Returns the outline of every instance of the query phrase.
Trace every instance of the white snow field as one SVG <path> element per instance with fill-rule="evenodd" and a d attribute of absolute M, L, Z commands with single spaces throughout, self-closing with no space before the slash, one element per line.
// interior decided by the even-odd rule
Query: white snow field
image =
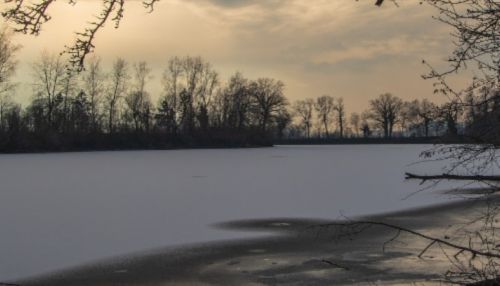
<path fill-rule="evenodd" d="M 324 218 L 328 219 L 398 210 L 446 201 L 451 198 L 428 191 L 403 199 L 409 194 L 419 189 L 418 182 L 405 182 L 403 176 L 405 170 L 417 170 L 430 172 L 429 167 L 407 166 L 418 161 L 418 154 L 431 145 L 345 145 L 341 146 L 279 146 L 272 148 L 152 151 L 98 152 L 0 155 L 0 281 L 22 278 L 114 256 L 161 247 L 257 235 L 212 228 L 213 223 L 242 219 L 263 218 Z"/>

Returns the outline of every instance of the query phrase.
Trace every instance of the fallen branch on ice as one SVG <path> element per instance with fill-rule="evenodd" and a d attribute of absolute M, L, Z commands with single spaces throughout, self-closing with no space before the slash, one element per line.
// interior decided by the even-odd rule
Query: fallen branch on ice
<path fill-rule="evenodd" d="M 424 182 L 430 180 L 455 180 L 476 181 L 499 181 L 500 183 L 500 176 L 473 175 L 455 175 L 451 174 L 429 175 L 419 175 L 407 172 L 406 174 L 405 172 L 405 179 L 409 180 L 412 179 L 416 179 L 421 180 Z"/>

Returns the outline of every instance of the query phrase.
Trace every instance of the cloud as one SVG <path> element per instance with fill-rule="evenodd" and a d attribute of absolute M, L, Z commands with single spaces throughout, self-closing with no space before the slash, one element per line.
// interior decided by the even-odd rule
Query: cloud
<path fill-rule="evenodd" d="M 119 30 L 108 27 L 98 34 L 96 53 L 109 63 L 117 56 L 125 57 L 131 61 L 146 60 L 152 64 L 158 75 L 169 56 L 200 55 L 210 61 L 222 74 L 222 79 L 238 69 L 250 77 L 271 76 L 284 80 L 288 84 L 287 93 L 291 98 L 317 95 L 334 90 L 346 97 L 346 103 L 366 101 L 369 94 L 360 85 L 360 81 L 389 91 L 403 89 L 394 82 L 405 82 L 407 96 L 417 97 L 432 91 L 431 83 L 422 83 L 420 79 L 421 70 L 417 65 L 424 58 L 438 64 L 450 51 L 449 31 L 445 27 L 432 20 L 431 16 L 434 12 L 431 7 L 407 2 L 401 3 L 400 8 L 388 5 L 378 8 L 373 5 L 373 1 L 289 0 L 171 0 L 158 2 L 154 13 L 146 14 L 139 0 L 127 3 L 124 19 Z M 78 8 L 70 8 L 63 2 L 52 11 L 53 21 L 36 40 L 22 42 L 26 48 L 20 58 L 31 60 L 38 47 L 46 47 L 57 52 L 71 40 L 72 32 L 81 28 L 81 24 L 70 24 L 78 19 L 88 20 L 88 16 L 78 17 L 78 9 L 85 10 L 87 15 L 99 5 L 100 1 L 78 2 Z M 396 69 L 400 74 L 393 74 Z M 410 78 L 402 80 L 402 76 Z"/>
<path fill-rule="evenodd" d="M 253 5 L 266 6 L 266 7 L 279 5 L 286 5 L 286 1 L 284 0 L 268 0 L 264 1 L 260 0 L 191 0 L 192 2 L 197 3 L 204 2 L 212 4 L 220 7 L 227 8 L 239 8 L 241 7 Z"/>

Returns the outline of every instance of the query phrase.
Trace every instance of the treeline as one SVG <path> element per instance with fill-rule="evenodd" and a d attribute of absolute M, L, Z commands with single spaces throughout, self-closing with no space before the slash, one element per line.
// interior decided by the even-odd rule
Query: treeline
<path fill-rule="evenodd" d="M 287 101 L 283 94 L 284 84 L 280 81 L 268 78 L 250 80 L 237 73 L 232 76 L 226 84 L 221 84 L 218 74 L 210 64 L 198 57 L 172 58 L 165 69 L 162 79 L 164 93 L 156 105 L 147 90 L 147 85 L 151 77 L 151 70 L 146 62 L 131 64 L 120 58 L 115 61 L 110 71 L 104 71 L 98 58 L 90 59 L 85 71 L 79 74 L 69 72 L 60 57 L 44 54 L 33 67 L 34 77 L 34 96 L 25 109 L 5 95 L 0 100 L 0 151 L 64 150 L 145 148 L 262 146 L 272 144 L 272 138 L 281 134 L 291 120 L 287 110 Z"/>
<path fill-rule="evenodd" d="M 347 114 L 343 99 L 325 95 L 315 98 L 299 100 L 289 104 L 284 94 L 284 85 L 281 81 L 269 78 L 247 79 L 240 73 L 236 73 L 224 83 L 209 63 L 198 57 L 170 58 L 161 77 L 163 93 L 154 100 L 147 90 L 152 77 L 150 68 L 145 61 L 131 64 L 122 59 L 116 59 L 110 70 L 104 70 L 98 57 L 90 59 L 84 72 L 71 74 L 60 56 L 45 54 L 33 65 L 33 98 L 24 108 L 9 96 L 15 90 L 12 85 L 4 85 L 5 89 L 0 98 L 0 152 L 40 151 L 179 148 L 188 147 L 222 147 L 271 146 L 274 142 L 285 143 L 363 143 L 412 142 L 425 143 L 432 142 L 422 138 L 446 137 L 448 142 L 454 142 L 483 129 L 499 118 L 496 112 L 499 101 L 491 99 L 491 95 L 477 94 L 471 91 L 467 98 L 468 104 L 452 101 L 439 106 L 426 99 L 406 101 L 387 92 L 370 101 L 370 108 L 364 112 Z M 481 101 L 481 96 L 489 99 Z"/>
<path fill-rule="evenodd" d="M 465 105 L 461 104 L 457 101 L 452 101 L 442 105 L 438 105 L 426 99 L 420 100 L 405 101 L 400 98 L 389 93 L 385 93 L 370 101 L 370 108 L 361 113 L 352 113 L 348 115 L 342 98 L 336 98 L 326 95 L 313 99 L 298 100 L 292 106 L 292 113 L 297 120 L 287 128 L 287 138 L 306 143 L 308 138 L 312 142 L 319 142 L 318 139 L 345 139 L 341 142 L 348 142 L 347 138 L 384 138 L 384 140 L 364 140 L 368 142 L 390 142 L 385 139 L 404 138 L 415 138 L 444 137 L 455 142 L 458 137 L 462 138 L 470 130 L 474 130 L 471 126 L 471 115 L 464 112 Z M 415 141 L 421 142 L 422 138 Z M 364 142 L 359 140 L 355 142 Z"/>
<path fill-rule="evenodd" d="M 22 106 L 14 100 L 17 86 L 11 82 L 17 63 L 14 56 L 19 47 L 12 43 L 8 31 L 0 31 L 0 152 L 171 148 L 190 147 L 222 147 L 271 146 L 274 142 L 331 143 L 337 142 L 371 143 L 394 142 L 428 142 L 426 138 L 445 138 L 444 142 L 495 142 L 500 136 L 500 95 L 495 80 L 475 81 L 470 88 L 444 104 L 438 105 L 426 99 L 406 101 L 387 92 L 369 101 L 369 109 L 363 112 L 347 114 L 343 99 L 325 95 L 315 98 L 298 100 L 290 104 L 284 95 L 284 85 L 281 81 L 269 78 L 249 79 L 237 72 L 226 80 L 221 80 L 218 74 L 209 63 L 198 57 L 171 58 L 166 64 L 161 79 L 162 93 L 153 97 L 147 90 L 152 79 L 151 69 L 146 62 L 129 63 L 123 59 L 116 59 L 109 70 L 104 69 L 99 58 L 90 58 L 83 73 L 72 73 L 60 56 L 44 53 L 33 66 L 33 95 L 31 101 Z"/>

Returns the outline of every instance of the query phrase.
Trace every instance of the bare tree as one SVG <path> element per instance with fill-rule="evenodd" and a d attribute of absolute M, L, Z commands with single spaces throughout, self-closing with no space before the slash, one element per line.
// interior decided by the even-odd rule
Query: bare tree
<path fill-rule="evenodd" d="M 408 135 L 408 132 L 411 128 L 413 123 L 414 123 L 416 116 L 416 101 L 404 101 L 398 115 L 399 119 L 399 125 L 401 128 L 401 133 L 403 136 Z"/>
<path fill-rule="evenodd" d="M 101 68 L 101 63 L 100 59 L 96 57 L 92 57 L 88 63 L 86 71 L 83 75 L 83 83 L 84 89 L 89 98 L 90 112 L 90 117 L 91 127 L 93 132 L 98 131 L 101 119 L 101 112 L 100 108 L 102 103 L 103 97 L 105 90 L 105 75 Z"/>
<path fill-rule="evenodd" d="M 133 121 L 136 132 L 141 130 L 143 127 L 145 128 L 149 126 L 149 122 L 150 101 L 149 95 L 146 90 L 146 85 L 147 81 L 150 77 L 151 70 L 148 66 L 146 62 L 142 61 L 134 65 L 134 77 L 135 85 L 132 92 L 131 92 L 125 97 L 125 102 L 130 112 L 131 117 Z"/>
<path fill-rule="evenodd" d="M 21 47 L 12 41 L 12 33 L 5 27 L 0 30 L 0 94 L 4 94 L 7 92 L 12 90 L 13 86 L 11 79 L 15 72 L 17 65 L 17 61 L 15 55 Z"/>
<path fill-rule="evenodd" d="M 16 52 L 19 50 L 20 46 L 13 43 L 12 40 L 12 35 L 7 28 L 4 27 L 0 32 L 0 127 L 3 131 L 5 125 L 6 115 L 13 105 L 12 100 L 12 93 L 14 89 L 14 85 L 11 79 L 15 72 L 17 64 L 15 57 Z"/>
<path fill-rule="evenodd" d="M 307 99 L 303 100 L 297 100 L 294 105 L 293 108 L 295 114 L 299 117 L 304 128 L 305 132 L 307 138 L 310 138 L 310 133 L 312 125 L 313 110 L 315 105 L 315 104 L 313 99 Z"/>
<path fill-rule="evenodd" d="M 422 101 L 418 102 L 417 109 L 416 111 L 421 124 L 424 128 L 424 133 L 425 137 L 429 137 L 429 131 L 430 125 L 436 116 L 437 110 L 437 106 L 433 103 L 431 102 L 427 99 L 423 99 Z"/>
<path fill-rule="evenodd" d="M 350 117 L 350 123 L 355 132 L 356 136 L 359 137 L 359 133 L 361 124 L 361 118 L 359 114 L 357 113 L 352 113 Z"/>
<path fill-rule="evenodd" d="M 263 132 L 266 132 L 269 124 L 278 113 L 288 104 L 286 99 L 283 94 L 284 85 L 283 82 L 268 78 L 260 78 L 250 84 L 250 92 L 253 104 L 252 103 L 253 109 L 260 127 Z"/>
<path fill-rule="evenodd" d="M 495 0 L 427 0 L 426 2 L 434 7 L 439 13 L 438 20 L 456 30 L 452 35 L 454 40 L 455 48 L 449 59 L 450 68 L 442 72 L 432 70 L 428 77 L 435 78 L 439 78 L 465 68 L 472 63 L 477 64 L 484 72 L 488 72 L 497 77 L 500 69 L 500 60 L 499 39 L 500 35 L 498 19 L 500 12 L 500 3 Z"/>
<path fill-rule="evenodd" d="M 14 105 L 15 107 L 15 105 L 10 94 L 5 94 L 1 96 L 0 97 L 0 131 L 4 131 L 7 124 L 6 123 L 9 111 L 11 110 Z"/>
<path fill-rule="evenodd" d="M 343 138 L 344 134 L 345 118 L 345 107 L 343 102 L 343 98 L 339 98 L 336 103 L 334 108 L 337 113 L 337 122 L 339 129 L 339 137 L 342 138 Z"/>
<path fill-rule="evenodd" d="M 448 136 L 455 137 L 458 135 L 458 122 L 459 118 L 463 111 L 462 106 L 457 100 L 453 100 L 449 102 L 442 105 L 439 109 L 439 115 L 446 125 L 446 131 Z"/>
<path fill-rule="evenodd" d="M 108 76 L 104 76 L 98 58 L 93 58 L 80 78 L 66 69 L 60 57 L 44 55 L 41 61 L 35 65 L 35 96 L 24 110 L 9 100 L 0 100 L 0 134 L 7 140 L 0 140 L 0 151 L 17 150 L 18 146 L 24 150 L 60 150 L 94 148 L 132 148 L 151 147 L 164 148 L 180 144 L 194 146 L 221 145 L 232 146 L 269 145 L 276 136 L 282 138 L 290 121 L 290 115 L 287 110 L 287 102 L 283 94 L 284 83 L 271 79 L 261 79 L 251 82 L 237 73 L 227 87 L 220 88 L 218 75 L 208 63 L 199 58 L 175 58 L 170 61 L 164 75 L 165 94 L 161 98 L 156 113 L 147 93 L 147 86 L 150 70 L 145 63 L 136 64 L 129 77 L 127 63 L 122 59 L 116 59 Z M 99 133 L 118 133 L 120 135 L 107 136 Z M 136 136 L 141 131 L 146 131 L 148 135 Z"/>
<path fill-rule="evenodd" d="M 249 87 L 249 82 L 242 74 L 238 72 L 231 77 L 227 86 L 222 92 L 222 96 L 225 98 L 222 104 L 227 106 L 225 108 L 223 107 L 226 119 L 224 125 L 235 126 L 239 130 L 245 127 L 245 125 L 249 123 L 250 100 Z"/>
<path fill-rule="evenodd" d="M 62 109 L 60 116 L 59 116 L 62 120 L 61 124 L 64 132 L 70 131 L 71 127 L 70 116 L 71 116 L 70 112 L 73 102 L 72 96 L 77 89 L 79 84 L 78 79 L 75 73 L 71 70 L 65 69 L 64 75 L 62 79 L 62 88 L 60 92 L 60 96 L 62 96 L 62 105 L 61 109 Z"/>
<path fill-rule="evenodd" d="M 275 120 L 277 132 L 277 135 L 278 139 L 282 139 L 284 135 L 284 130 L 288 127 L 292 120 L 292 117 L 286 108 L 282 108 L 278 113 Z"/>
<path fill-rule="evenodd" d="M 134 89 L 140 93 L 145 93 L 146 89 L 146 85 L 148 80 L 151 79 L 151 69 L 145 61 L 141 61 L 141 62 L 134 64 L 134 76 L 135 84 Z"/>
<path fill-rule="evenodd" d="M 361 115 L 361 128 L 363 135 L 364 138 L 367 138 L 371 136 L 372 134 L 372 125 L 370 121 L 371 121 L 372 115 L 369 111 L 364 111 Z"/>
<path fill-rule="evenodd" d="M 400 110 L 402 106 L 402 100 L 396 97 L 389 93 L 386 93 L 381 95 L 376 99 L 370 101 L 371 109 L 371 116 L 374 121 L 378 123 L 379 127 L 383 130 L 385 138 L 391 138 L 393 133 L 393 128 L 397 121 L 397 117 Z"/>
<path fill-rule="evenodd" d="M 38 61 L 34 63 L 33 67 L 34 73 L 34 78 L 35 82 L 34 86 L 37 93 L 45 103 L 46 111 L 45 117 L 49 128 L 54 128 L 54 112 L 57 104 L 56 97 L 64 88 L 64 84 L 65 68 L 60 56 L 52 55 L 44 51 Z"/>
<path fill-rule="evenodd" d="M 110 81 L 108 89 L 106 95 L 106 107 L 108 115 L 108 132 L 113 133 L 115 129 L 115 123 L 117 116 L 119 100 L 123 97 L 126 92 L 127 88 L 127 82 L 129 77 L 127 64 L 125 60 L 119 58 L 114 62 L 112 71 L 110 75 Z"/>
<path fill-rule="evenodd" d="M 328 129 L 331 123 L 332 115 L 335 109 L 335 105 L 334 98 L 328 95 L 323 95 L 325 96 L 318 97 L 315 104 L 315 108 L 317 112 L 318 119 L 319 119 L 325 131 L 325 135 L 328 139 L 329 135 L 329 129 Z"/>
<path fill-rule="evenodd" d="M 199 82 L 199 87 L 197 93 L 195 102 L 197 111 L 197 118 L 199 126 L 202 130 L 207 130 L 209 125 L 209 108 L 211 104 L 212 98 L 214 91 L 219 83 L 218 77 L 218 73 L 212 69 L 211 65 L 207 62 L 205 62 L 201 71 Z"/>
<path fill-rule="evenodd" d="M 177 57 L 173 57 L 168 62 L 168 64 L 163 73 L 162 84 L 163 82 L 164 95 L 160 105 L 161 110 L 159 116 L 161 117 L 162 125 L 165 126 L 169 133 L 176 134 L 179 126 L 179 108 L 180 104 L 179 95 L 181 90 L 185 88 L 182 81 L 183 73 L 183 68 L 181 59 Z"/>
<path fill-rule="evenodd" d="M 422 154 L 423 158 L 437 160 L 447 160 L 447 164 L 442 174 L 428 175 L 407 174 L 407 179 L 419 179 L 423 183 L 427 181 L 454 180 L 480 182 L 491 188 L 493 192 L 498 192 L 498 183 L 500 176 L 485 174 L 498 169 L 498 149 L 500 136 L 497 130 L 500 125 L 498 114 L 500 71 L 500 2 L 495 0 L 428 0 L 424 1 L 437 9 L 438 20 L 453 29 L 452 36 L 455 47 L 448 59 L 449 67 L 443 70 L 436 70 L 426 62 L 431 71 L 425 78 L 436 80 L 435 93 L 444 94 L 450 101 L 438 108 L 438 114 L 447 126 L 448 135 L 456 138 L 459 133 L 459 118 L 466 110 L 471 117 L 467 144 L 437 146 Z M 450 261 L 455 269 L 448 272 L 445 276 L 449 283 L 463 285 L 499 285 L 500 257 L 498 253 L 498 200 L 494 200 L 492 204 L 480 211 L 485 213 L 485 225 L 464 234 L 460 239 L 467 241 L 467 245 L 455 245 L 456 253 L 450 256 Z M 447 83 L 447 76 L 464 70 L 470 66 L 477 67 L 479 76 L 473 79 L 472 85 L 464 90 L 456 90 Z M 433 239 L 423 251 L 424 252 L 435 244 L 441 246 L 446 243 Z M 422 112 L 419 116 L 425 125 L 427 116 Z M 429 110 L 434 109 L 429 105 Z"/>
<path fill-rule="evenodd" d="M 209 121 L 208 112 L 212 97 L 218 84 L 218 74 L 215 72 L 210 64 L 199 57 L 189 57 L 181 58 L 175 57 L 170 59 L 168 65 L 163 74 L 163 82 L 165 93 L 165 99 L 164 106 L 169 106 L 173 113 L 171 117 L 176 121 L 176 130 L 178 126 L 185 134 L 191 134 L 194 130 L 197 118 L 199 127 L 206 129 Z"/>

